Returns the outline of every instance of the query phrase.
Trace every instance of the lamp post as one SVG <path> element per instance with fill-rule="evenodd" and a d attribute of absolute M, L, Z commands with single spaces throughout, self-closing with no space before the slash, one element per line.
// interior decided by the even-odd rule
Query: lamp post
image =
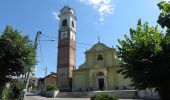
<path fill-rule="evenodd" d="M 44 91 L 46 91 L 47 85 L 46 77 L 47 71 L 47 65 L 45 69 L 45 73 L 44 84 Z"/>
<path fill-rule="evenodd" d="M 55 39 L 47 40 L 38 40 L 40 39 L 40 35 L 43 33 L 40 31 L 38 31 L 36 35 L 35 42 L 34 41 L 34 46 L 35 50 L 37 50 L 38 42 L 39 41 L 55 41 Z M 27 80 L 26 87 L 24 93 L 25 91 L 23 100 L 26 100 L 26 95 L 29 83 L 30 76 L 31 68 L 30 68 L 27 75 Z M 46 66 L 45 73 L 45 78 L 46 76 L 47 72 L 47 68 Z M 46 85 L 45 86 L 45 91 L 46 89 Z M 46 82 L 44 83 L 46 84 Z M 46 80 L 47 79 L 45 79 L 45 80 Z"/>
<path fill-rule="evenodd" d="M 46 78 L 47 74 L 47 65 L 46 67 L 44 63 L 43 63 L 45 68 L 45 72 L 44 83 L 44 91 L 46 91 L 47 86 L 47 82 Z M 39 40 L 42 41 L 55 41 L 55 39 L 51 39 L 49 40 Z"/>
<path fill-rule="evenodd" d="M 25 93 L 24 92 L 24 96 L 23 100 L 26 100 L 26 95 L 29 83 L 30 76 L 31 68 L 30 66 L 27 76 L 27 78 L 26 87 L 24 91 Z M 35 52 L 37 50 L 38 42 L 39 39 L 41 34 L 42 34 L 41 31 L 38 31 L 36 35 L 35 41 L 34 44 Z"/>

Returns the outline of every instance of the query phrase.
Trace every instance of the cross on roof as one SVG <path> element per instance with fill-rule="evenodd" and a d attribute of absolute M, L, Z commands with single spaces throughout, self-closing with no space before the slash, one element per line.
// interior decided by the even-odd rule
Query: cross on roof
<path fill-rule="evenodd" d="M 98 43 L 100 43 L 100 36 L 98 34 Z"/>

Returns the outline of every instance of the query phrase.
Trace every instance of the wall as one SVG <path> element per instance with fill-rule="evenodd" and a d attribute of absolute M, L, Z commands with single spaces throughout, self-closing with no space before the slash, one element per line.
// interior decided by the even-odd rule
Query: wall
<path fill-rule="evenodd" d="M 84 72 L 80 72 L 74 73 L 73 80 L 73 91 L 86 91 L 87 88 L 88 90 L 88 72 L 86 71 L 82 71 Z"/>
<path fill-rule="evenodd" d="M 124 76 L 122 74 L 118 74 L 118 83 L 119 89 L 123 89 L 125 87 L 129 88 L 131 86 L 129 86 L 130 82 L 130 79 L 129 78 L 125 79 L 124 80 Z M 127 84 L 128 82 L 129 84 Z"/>
<path fill-rule="evenodd" d="M 56 84 L 56 77 L 50 76 L 46 78 L 46 85 L 48 86 L 50 84 Z"/>

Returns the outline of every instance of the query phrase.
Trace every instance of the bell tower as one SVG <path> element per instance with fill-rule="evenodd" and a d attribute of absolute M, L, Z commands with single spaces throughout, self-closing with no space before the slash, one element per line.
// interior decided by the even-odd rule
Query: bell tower
<path fill-rule="evenodd" d="M 77 19 L 75 15 L 75 11 L 71 8 L 67 6 L 65 6 L 60 10 L 59 21 L 60 21 L 59 23 L 58 40 L 58 53 L 57 70 L 57 84 L 59 85 L 60 91 L 71 91 L 72 87 L 72 72 L 76 64 L 76 21 Z"/>

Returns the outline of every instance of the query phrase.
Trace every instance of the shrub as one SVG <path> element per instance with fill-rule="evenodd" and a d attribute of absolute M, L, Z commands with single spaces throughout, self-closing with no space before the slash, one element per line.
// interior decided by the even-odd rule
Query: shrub
<path fill-rule="evenodd" d="M 2 94 L 2 100 L 7 100 L 9 95 L 9 92 L 7 88 L 6 89 L 6 85 L 3 89 Z"/>
<path fill-rule="evenodd" d="M 46 90 L 49 91 L 51 91 L 58 90 L 57 86 L 54 84 L 50 84 L 48 85 Z"/>
<path fill-rule="evenodd" d="M 14 99 L 18 100 L 22 100 L 23 96 L 24 96 L 24 92 L 23 91 L 25 87 L 22 81 L 18 80 L 13 80 L 13 82 L 11 86 L 11 94 L 10 98 L 13 100 Z"/>
<path fill-rule="evenodd" d="M 118 98 L 116 97 L 110 96 L 112 95 L 104 94 L 96 94 L 95 96 L 94 94 L 91 98 L 91 100 L 118 100 Z"/>

